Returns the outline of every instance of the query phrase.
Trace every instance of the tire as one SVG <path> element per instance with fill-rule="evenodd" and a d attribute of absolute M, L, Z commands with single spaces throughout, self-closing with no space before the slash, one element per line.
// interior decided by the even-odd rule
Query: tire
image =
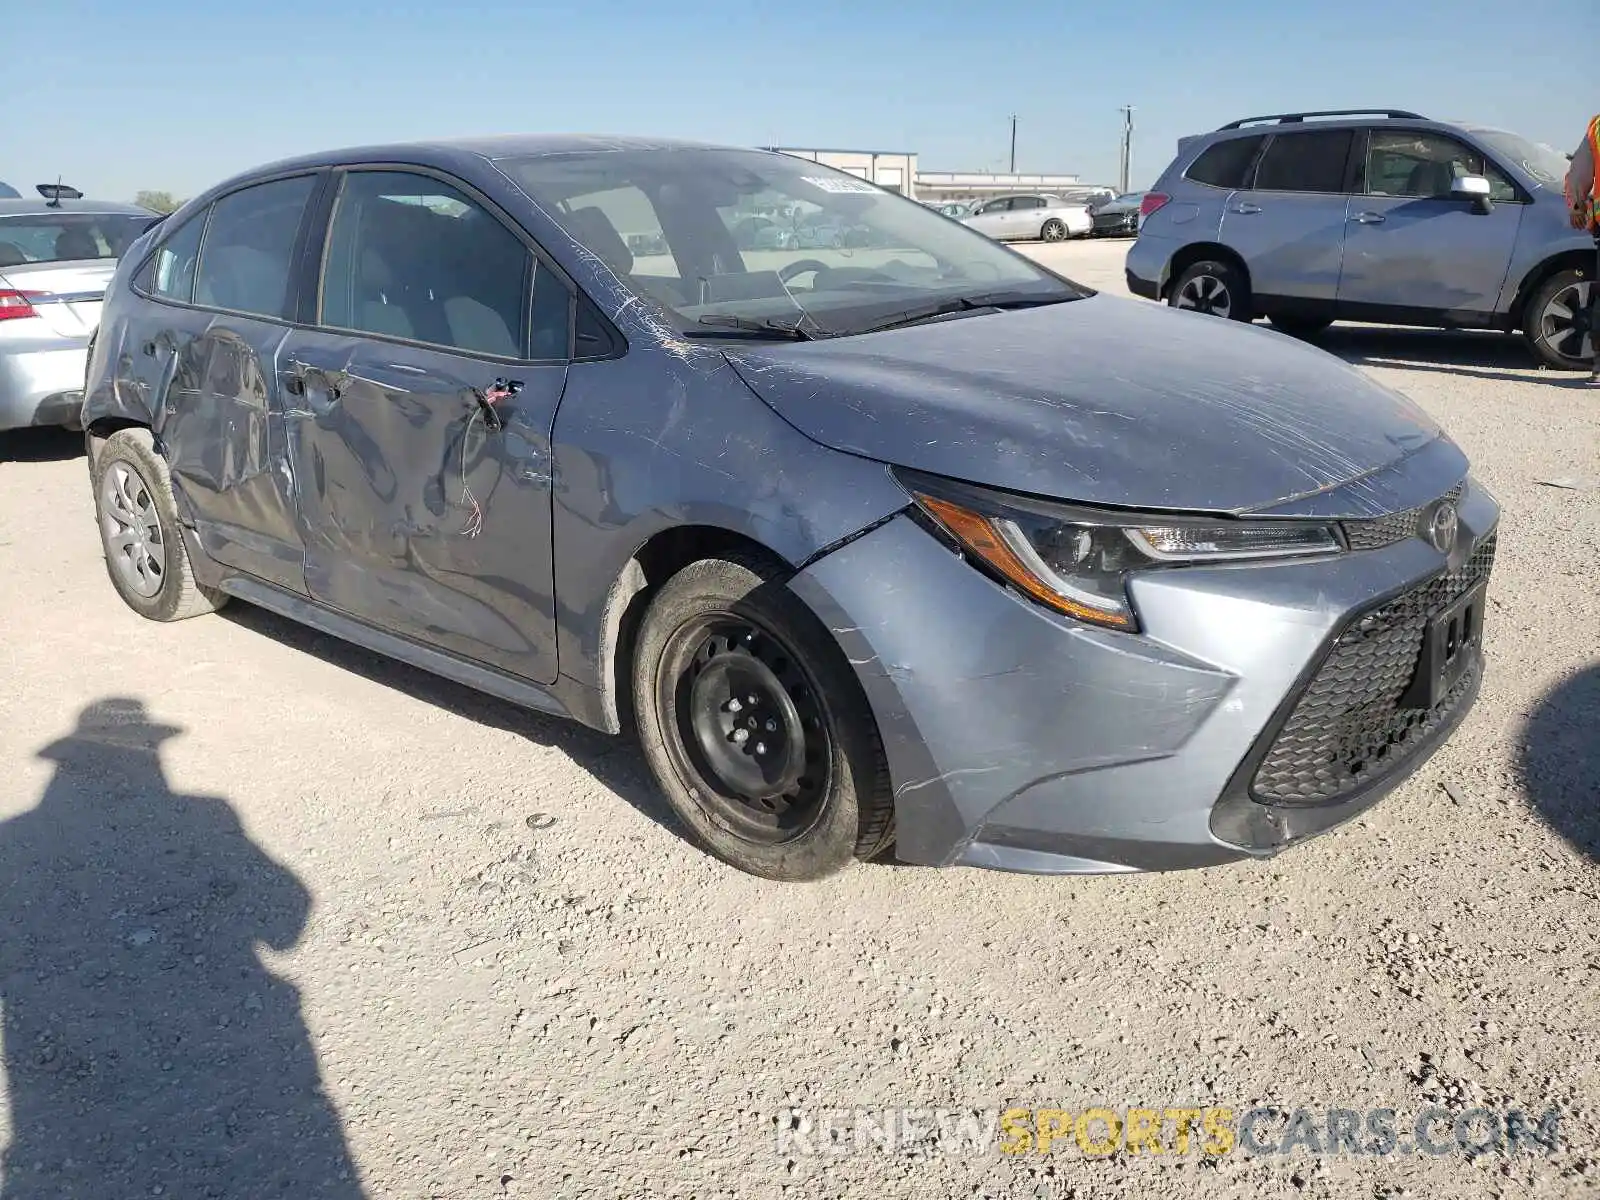
<path fill-rule="evenodd" d="M 1171 286 L 1167 303 L 1172 307 L 1245 322 L 1254 320 L 1248 279 L 1239 268 L 1230 263 L 1217 260 L 1201 260 L 1187 267 Z"/>
<path fill-rule="evenodd" d="M 1058 242 L 1067 239 L 1067 231 L 1063 222 L 1057 219 L 1050 219 L 1043 223 L 1040 236 L 1043 241 L 1050 242 Z"/>
<path fill-rule="evenodd" d="M 167 465 L 155 452 L 150 430 L 132 427 L 111 435 L 93 459 L 92 479 L 97 517 L 108 574 L 115 589 L 129 607 L 147 619 L 162 622 L 177 621 L 215 611 L 227 601 L 227 595 L 201 586 L 195 578 L 177 516 Z"/>
<path fill-rule="evenodd" d="M 1312 318 L 1281 317 L 1274 314 L 1269 319 L 1274 328 L 1292 337 L 1307 339 L 1313 338 L 1325 331 L 1331 324 L 1331 320 Z"/>
<path fill-rule="evenodd" d="M 1584 339 L 1581 330 L 1588 325 L 1588 317 L 1581 309 L 1592 301 L 1593 278 L 1590 269 L 1579 267 L 1560 271 L 1544 282 L 1528 301 L 1523 332 L 1533 354 L 1542 365 L 1558 370 L 1591 372 L 1593 366 L 1594 332 Z M 1591 351 L 1586 355 L 1581 352 L 1585 341 Z"/>
<path fill-rule="evenodd" d="M 780 881 L 813 881 L 885 852 L 894 839 L 894 809 L 881 742 L 865 695 L 831 635 L 804 604 L 779 581 L 778 571 L 755 556 L 734 555 L 692 563 L 662 585 L 642 616 L 632 666 L 634 712 L 645 757 L 666 798 L 697 844 L 715 857 L 752 875 Z"/>

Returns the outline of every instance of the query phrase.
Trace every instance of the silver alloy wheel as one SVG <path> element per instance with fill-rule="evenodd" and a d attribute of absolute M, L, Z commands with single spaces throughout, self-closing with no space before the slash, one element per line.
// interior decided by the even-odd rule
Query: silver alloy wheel
<path fill-rule="evenodd" d="M 1186 281 L 1179 293 L 1175 307 L 1226 318 L 1230 315 L 1232 307 L 1232 296 L 1227 286 L 1220 278 L 1204 273 Z"/>
<path fill-rule="evenodd" d="M 116 461 L 107 468 L 101 486 L 103 537 L 107 555 L 120 577 L 138 595 L 149 598 L 158 595 L 166 576 L 167 558 L 163 535 L 153 496 L 142 478 L 126 462 Z"/>
<path fill-rule="evenodd" d="M 1041 231 L 1041 239 L 1048 242 L 1064 240 L 1067 232 L 1063 223 L 1055 218 L 1046 222 Z"/>
<path fill-rule="evenodd" d="M 1553 295 L 1547 303 L 1539 318 L 1539 337 L 1555 353 L 1572 361 L 1587 361 L 1593 359 L 1595 352 L 1594 332 L 1588 328 L 1587 315 L 1591 298 L 1591 285 L 1587 280 L 1572 284 Z"/>

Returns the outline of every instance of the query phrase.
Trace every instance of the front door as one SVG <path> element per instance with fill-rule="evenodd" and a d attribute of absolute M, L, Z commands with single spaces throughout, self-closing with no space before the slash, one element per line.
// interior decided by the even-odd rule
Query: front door
<path fill-rule="evenodd" d="M 1344 269 L 1339 295 L 1341 311 L 1359 317 L 1366 307 L 1452 312 L 1486 320 L 1494 313 L 1506 276 L 1525 207 L 1515 186 L 1477 151 L 1456 139 L 1434 131 L 1381 129 L 1371 133 L 1365 160 L 1362 193 L 1352 199 L 1346 244 Z M 1487 175 L 1491 185 L 1492 211 L 1480 213 L 1471 201 L 1451 197 L 1451 181 L 1463 175 Z"/>
<path fill-rule="evenodd" d="M 1347 128 L 1275 134 L 1256 166 L 1253 180 L 1229 198 L 1224 208 L 1220 241 L 1240 254 L 1248 267 L 1252 289 L 1259 306 L 1271 308 L 1277 298 L 1326 304 L 1330 310 L 1337 296 L 1343 255 L 1348 198 L 1346 180 L 1355 133 Z"/>
<path fill-rule="evenodd" d="M 551 529 L 551 430 L 567 372 L 571 294 L 560 277 L 540 267 L 523 239 L 474 196 L 429 174 L 359 169 L 343 175 L 330 224 L 318 308 L 318 329 L 292 333 L 280 361 L 288 408 L 289 440 L 306 547 L 305 580 L 312 598 L 372 625 L 540 683 L 556 677 Z"/>
<path fill-rule="evenodd" d="M 1005 232 L 1012 202 L 1011 198 L 1000 198 L 984 203 L 967 223 L 973 228 L 993 238 L 1001 238 Z"/>

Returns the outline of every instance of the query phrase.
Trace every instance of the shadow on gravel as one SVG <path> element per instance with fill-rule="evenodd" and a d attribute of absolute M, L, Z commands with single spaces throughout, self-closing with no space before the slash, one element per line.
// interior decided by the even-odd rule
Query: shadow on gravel
<path fill-rule="evenodd" d="M 1600 666 L 1589 666 L 1563 682 L 1539 702 L 1525 724 L 1519 750 L 1521 772 L 1533 803 L 1544 820 L 1580 852 L 1600 861 Z"/>
<path fill-rule="evenodd" d="M 240 626 L 371 681 L 396 690 L 486 727 L 507 731 L 541 745 L 557 748 L 641 813 L 681 837 L 685 831 L 656 787 L 640 750 L 631 737 L 611 737 L 570 720 L 537 713 L 324 634 L 260 608 L 242 603 L 231 603 L 219 613 Z"/>
<path fill-rule="evenodd" d="M 1460 331 L 1335 325 L 1312 339 L 1313 343 L 1353 364 L 1396 368 L 1504 380 L 1504 371 L 1535 372 L 1539 367 L 1523 340 L 1515 336 L 1483 331 Z M 1558 383 L 1570 378 L 1565 372 L 1541 372 L 1541 377 Z"/>
<path fill-rule="evenodd" d="M 158 746 L 181 730 L 151 723 L 138 700 L 109 698 L 84 709 L 76 732 L 39 752 L 57 768 L 37 807 L 0 824 L 0 1000 L 12 1138 L 0 1168 L 0 1198 L 22 1200 L 64 1197 L 190 1197 L 285 1196 L 357 1200 L 362 1194 L 337 1113 L 325 1094 L 295 987 L 268 972 L 256 955 L 257 941 L 284 950 L 298 940 L 311 902 L 304 885 L 250 842 L 229 804 L 218 797 L 175 794 L 163 775 Z"/>
<path fill-rule="evenodd" d="M 83 433 L 57 428 L 30 428 L 0 433 L 0 462 L 43 462 L 66 461 L 83 457 L 85 453 L 84 437 Z"/>

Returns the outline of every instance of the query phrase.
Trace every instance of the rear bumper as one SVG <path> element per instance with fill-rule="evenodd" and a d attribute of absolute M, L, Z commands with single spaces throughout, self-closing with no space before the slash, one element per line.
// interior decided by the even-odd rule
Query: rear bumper
<path fill-rule="evenodd" d="M 899 856 L 903 861 L 1048 873 L 1098 873 L 1192 868 L 1270 855 L 1334 827 L 1376 804 L 1426 761 L 1472 707 L 1479 676 L 1472 673 L 1445 719 L 1432 723 L 1367 786 L 1342 790 L 1319 804 L 1264 803 L 1252 786 L 1262 758 L 1346 629 L 1380 604 L 1454 568 L 1421 538 L 1320 562 L 1157 572 L 1135 582 L 1133 595 L 1147 633 L 1133 636 L 1076 625 L 999 588 L 903 515 L 800 572 L 791 585 L 824 618 L 855 667 L 878 721 L 896 797 Z M 1480 543 L 1498 523 L 1498 505 L 1475 487 L 1462 500 L 1462 545 Z"/>
<path fill-rule="evenodd" d="M 1129 250 L 1125 262 L 1125 274 L 1128 288 L 1133 294 L 1148 299 L 1159 299 L 1163 287 L 1166 283 L 1167 266 L 1176 247 L 1167 239 L 1160 239 L 1142 230 Z"/>
<path fill-rule="evenodd" d="M 0 431 L 39 425 L 57 425 L 78 429 L 87 359 L 88 338 L 77 341 L 54 339 L 0 345 Z"/>
<path fill-rule="evenodd" d="M 1146 280 L 1136 275 L 1132 268 L 1125 268 L 1125 274 L 1126 286 L 1133 295 L 1146 299 L 1153 300 L 1159 299 L 1159 286 L 1156 282 Z"/>

